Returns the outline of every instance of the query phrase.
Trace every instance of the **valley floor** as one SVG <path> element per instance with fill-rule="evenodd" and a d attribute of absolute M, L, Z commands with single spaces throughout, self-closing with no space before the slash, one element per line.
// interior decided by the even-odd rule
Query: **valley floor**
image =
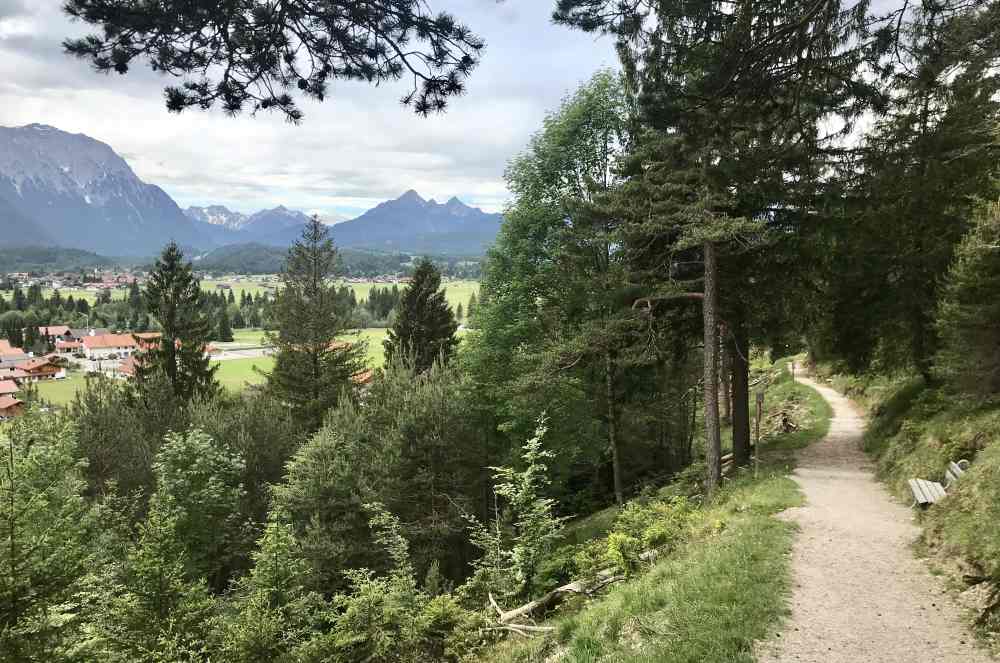
<path fill-rule="evenodd" d="M 785 516 L 800 527 L 792 555 L 794 585 L 791 617 L 779 635 L 761 647 L 760 660 L 769 663 L 911 661 L 984 662 L 994 660 L 974 644 L 974 639 L 962 622 L 961 613 L 942 584 L 910 550 L 920 533 L 912 513 L 891 498 L 883 486 L 875 481 L 870 461 L 860 448 L 865 424 L 853 403 L 832 389 L 806 378 L 799 380 L 817 391 L 831 404 L 834 414 L 828 436 L 802 451 L 793 477 L 805 493 L 806 505 L 789 510 Z"/>

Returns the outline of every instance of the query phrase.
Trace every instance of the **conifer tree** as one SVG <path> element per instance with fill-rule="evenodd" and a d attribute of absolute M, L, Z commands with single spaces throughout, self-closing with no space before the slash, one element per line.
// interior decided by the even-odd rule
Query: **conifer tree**
<path fill-rule="evenodd" d="M 956 258 L 946 279 L 936 322 L 942 346 L 935 359 L 936 372 L 961 391 L 988 397 L 1000 393 L 1000 302 L 997 296 L 1000 291 L 1000 201 L 982 202 L 976 212 L 973 226 L 956 250 Z"/>
<path fill-rule="evenodd" d="M 413 88 L 402 100 L 421 115 L 443 110 L 449 98 L 464 92 L 464 80 L 474 68 L 485 43 L 449 14 L 432 12 L 428 2 L 413 0 L 385 0 L 378 2 L 297 2 L 261 3 L 257 0 L 230 0 L 224 3 L 197 1 L 172 2 L 152 5 L 142 0 L 66 0 L 64 12 L 97 28 L 97 33 L 63 42 L 67 52 L 90 61 L 97 71 L 126 74 L 137 60 L 148 60 L 154 70 L 187 77 L 181 85 L 168 87 L 165 92 L 168 111 L 180 112 L 189 107 L 208 108 L 217 103 L 233 116 L 241 111 L 276 110 L 295 122 L 303 117 L 290 91 L 321 102 L 327 95 L 329 83 L 338 80 L 357 80 L 375 84 L 405 78 L 413 81 Z"/>
<path fill-rule="evenodd" d="M 232 342 L 233 338 L 232 327 L 227 309 L 223 307 L 220 312 L 216 338 L 222 342 Z"/>
<path fill-rule="evenodd" d="M 144 289 L 143 297 L 146 307 L 159 323 L 162 334 L 158 343 L 143 352 L 136 374 L 136 380 L 141 392 L 145 383 L 153 373 L 163 373 L 176 396 L 186 401 L 198 394 L 212 393 L 219 388 L 214 376 L 215 369 L 205 351 L 211 337 L 211 325 L 203 306 L 203 296 L 198 279 L 194 275 L 190 263 L 184 262 L 182 253 L 175 243 L 170 243 L 158 259 Z"/>
<path fill-rule="evenodd" d="M 403 293 L 394 324 L 384 342 L 386 361 L 391 362 L 395 357 L 417 372 L 422 372 L 428 369 L 438 360 L 445 364 L 449 361 L 458 342 L 455 336 L 457 324 L 446 299 L 445 292 L 440 286 L 441 277 L 438 269 L 427 259 L 423 259 L 414 272 L 413 281 Z"/>
<path fill-rule="evenodd" d="M 350 313 L 338 304 L 337 288 L 333 280 L 338 268 L 338 254 L 329 236 L 329 229 L 314 216 L 303 230 L 302 235 L 289 250 L 281 277 L 283 284 L 277 295 L 273 308 L 277 331 L 269 334 L 269 339 L 277 351 L 274 369 L 267 375 L 269 390 L 291 408 L 295 417 L 311 433 L 319 428 L 327 411 L 338 404 L 352 386 L 352 377 L 362 370 L 362 347 L 358 344 L 344 344 L 336 339 L 348 329 Z"/>

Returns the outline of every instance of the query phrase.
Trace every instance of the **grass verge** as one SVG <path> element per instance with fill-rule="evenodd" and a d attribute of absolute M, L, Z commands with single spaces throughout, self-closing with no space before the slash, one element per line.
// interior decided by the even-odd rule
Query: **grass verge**
<path fill-rule="evenodd" d="M 556 628 L 552 635 L 524 640 L 506 640 L 479 659 L 496 663 L 598 663 L 693 663 L 753 661 L 754 644 L 768 635 L 787 612 L 787 598 L 790 592 L 790 553 L 795 527 L 774 517 L 777 512 L 803 503 L 801 494 L 786 474 L 792 463 L 791 452 L 821 438 L 829 428 L 830 408 L 815 391 L 792 382 L 784 362 L 775 365 L 767 399 L 768 409 L 791 412 L 798 430 L 787 434 L 768 432 L 758 476 L 746 469 L 727 481 L 712 501 L 691 512 L 682 542 L 651 566 L 636 573 L 601 596 L 569 606 L 547 623 Z M 575 526 L 574 541 L 587 532 L 607 532 L 608 511 L 595 513 L 596 523 L 582 522 Z M 677 486 L 666 486 L 652 502 L 667 503 Z"/>

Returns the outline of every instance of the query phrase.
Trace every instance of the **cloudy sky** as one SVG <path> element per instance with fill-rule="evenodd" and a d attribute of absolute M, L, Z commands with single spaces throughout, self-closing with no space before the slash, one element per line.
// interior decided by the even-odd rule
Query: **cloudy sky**
<path fill-rule="evenodd" d="M 35 122 L 89 135 L 109 144 L 126 159 L 141 178 L 164 188 L 181 206 L 219 204 L 247 213 L 278 204 L 346 219 L 410 188 L 441 201 L 453 195 L 490 211 L 500 210 L 507 195 L 501 175 L 508 159 L 522 149 L 543 118 L 569 92 L 603 66 L 615 66 L 613 43 L 550 24 L 551 0 L 428 0 L 433 10 L 449 10 L 488 42 L 482 63 L 468 82 L 468 94 L 453 101 L 447 114 L 424 119 L 399 105 L 398 100 L 409 89 L 405 81 L 373 88 L 357 83 L 335 82 L 325 103 L 301 101 L 306 120 L 296 127 L 271 114 L 230 118 L 217 111 L 189 110 L 180 115 L 166 113 L 161 90 L 169 81 L 143 67 L 123 76 L 94 74 L 87 64 L 62 54 L 61 39 L 88 31 L 59 12 L 60 0 L 0 0 L 0 126 L 17 126 Z"/>

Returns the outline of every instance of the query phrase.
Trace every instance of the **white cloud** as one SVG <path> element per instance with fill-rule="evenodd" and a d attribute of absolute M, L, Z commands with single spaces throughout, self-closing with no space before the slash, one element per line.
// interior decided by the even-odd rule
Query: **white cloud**
<path fill-rule="evenodd" d="M 411 188 L 440 201 L 454 195 L 491 211 L 500 210 L 507 195 L 501 175 L 508 159 L 522 149 L 549 109 L 601 66 L 615 65 L 612 43 L 549 24 L 550 1 L 497 3 L 493 0 L 430 0 L 431 7 L 450 10 L 488 42 L 484 60 L 468 82 L 468 94 L 453 101 L 446 115 L 422 119 L 398 104 L 407 84 L 387 84 L 375 89 L 359 83 L 334 83 L 326 103 L 303 102 L 306 118 L 301 126 L 291 126 L 275 115 L 230 118 L 217 111 L 168 114 L 163 105 L 161 88 L 170 81 L 143 68 L 122 77 L 95 75 L 85 63 L 61 54 L 60 40 L 85 30 L 56 12 L 55 3 L 39 3 L 39 8 L 2 11 L 11 0 L 0 0 L 0 125 L 46 123 L 68 131 L 84 133 L 110 144 L 127 159 L 139 176 L 164 188 L 181 206 L 223 204 L 245 213 L 279 204 L 319 212 L 325 217 L 350 216 Z"/>

